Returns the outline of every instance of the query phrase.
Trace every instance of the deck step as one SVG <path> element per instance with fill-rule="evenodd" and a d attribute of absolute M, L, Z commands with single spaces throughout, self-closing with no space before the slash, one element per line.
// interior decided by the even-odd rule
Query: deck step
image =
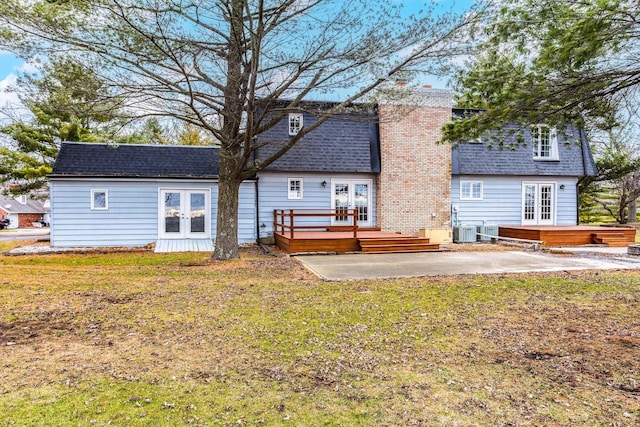
<path fill-rule="evenodd" d="M 384 245 L 400 243 L 427 244 L 431 243 L 430 242 L 429 238 L 423 237 L 399 236 L 397 237 L 392 237 L 370 238 L 360 238 L 358 239 L 361 245 L 371 246 L 378 245 Z"/>
<path fill-rule="evenodd" d="M 430 243 L 429 238 L 424 238 L 405 236 L 400 237 L 388 238 L 381 238 L 359 239 L 360 246 L 363 253 L 379 253 L 402 252 L 416 252 L 439 251 L 440 249 L 439 244 Z"/>
<path fill-rule="evenodd" d="M 634 240 L 630 240 L 630 237 L 625 235 L 624 233 L 610 232 L 612 233 L 592 233 L 591 236 L 593 242 L 599 244 L 606 244 L 611 247 L 622 247 L 627 246 L 632 243 L 634 243 Z"/>

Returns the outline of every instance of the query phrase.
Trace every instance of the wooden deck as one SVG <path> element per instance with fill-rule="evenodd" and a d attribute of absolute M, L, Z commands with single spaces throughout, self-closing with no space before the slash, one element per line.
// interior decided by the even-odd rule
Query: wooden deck
<path fill-rule="evenodd" d="M 610 246 L 627 246 L 635 242 L 636 230 L 632 228 L 616 227 L 584 226 L 499 226 L 499 235 L 503 237 L 542 241 L 543 246 L 551 247 L 556 246 L 576 246 L 592 244 L 604 244 Z"/>
<path fill-rule="evenodd" d="M 362 252 L 368 253 L 433 251 L 440 250 L 439 245 L 430 243 L 428 239 L 381 231 L 375 228 L 363 228 L 358 226 L 359 213 L 356 209 L 336 210 L 290 210 L 274 210 L 274 235 L 275 243 L 280 249 L 289 254 L 312 253 L 329 253 Z M 536 242 L 545 246 L 577 246 L 591 244 L 601 244 L 611 246 L 627 246 L 635 242 L 636 230 L 631 228 L 588 226 L 499 226 L 498 236 L 519 240 Z M 346 224 L 338 226 L 326 224 L 330 218 L 333 222 L 338 217 Z M 308 218 L 315 218 L 310 223 Z"/>
<path fill-rule="evenodd" d="M 293 239 L 290 232 L 284 231 L 275 233 L 275 243 L 284 252 L 290 254 L 313 253 L 334 253 L 357 252 L 369 253 L 435 251 L 440 250 L 439 245 L 430 243 L 427 239 L 369 229 L 359 229 L 354 237 L 354 231 L 295 231 Z M 551 247 L 556 246 L 577 246 L 591 244 L 601 244 L 611 246 L 626 246 L 635 243 L 636 230 L 631 228 L 615 227 L 579 226 L 499 226 L 499 235 L 503 237 L 536 241 L 541 241 L 543 246 Z"/>
<path fill-rule="evenodd" d="M 274 237 L 275 243 L 280 249 L 289 254 L 316 253 L 341 253 L 362 251 L 368 253 L 407 252 L 414 252 L 435 251 L 439 250 L 439 245 L 430 243 L 428 238 L 381 232 L 379 228 L 363 227 L 358 226 L 358 219 L 362 219 L 362 212 L 352 208 L 336 210 L 324 210 L 302 209 L 274 210 Z M 328 224 L 339 218 L 341 225 Z"/>
<path fill-rule="evenodd" d="M 428 239 L 392 233 L 388 233 L 374 230 L 358 230 L 356 238 L 352 231 L 296 231 L 293 239 L 288 231 L 275 233 L 275 243 L 280 249 L 289 254 L 314 253 L 329 253 L 362 252 L 370 253 L 393 252 L 414 252 L 435 251 L 439 250 L 439 245 L 429 243 Z"/>

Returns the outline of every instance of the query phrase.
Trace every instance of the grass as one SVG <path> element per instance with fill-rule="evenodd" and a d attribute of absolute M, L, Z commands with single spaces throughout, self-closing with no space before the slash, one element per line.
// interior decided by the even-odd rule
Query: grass
<path fill-rule="evenodd" d="M 247 248 L 239 261 L 211 262 L 206 254 L 167 254 L 136 253 L 0 257 L 0 425 L 224 425 L 394 426 L 399 425 L 637 425 L 640 421 L 640 324 L 637 319 L 640 302 L 640 271 L 580 272 L 549 274 L 467 276 L 325 283 L 312 276 L 293 259 L 270 257 Z M 0 243 L 1 252 L 19 243 Z"/>

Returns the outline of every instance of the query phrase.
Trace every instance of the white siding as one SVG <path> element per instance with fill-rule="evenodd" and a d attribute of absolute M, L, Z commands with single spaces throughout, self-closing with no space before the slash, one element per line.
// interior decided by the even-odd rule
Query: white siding
<path fill-rule="evenodd" d="M 159 188 L 191 189 L 211 189 L 211 206 L 212 236 L 215 236 L 215 226 L 217 207 L 217 184 L 212 182 L 194 181 L 130 180 L 109 180 L 51 179 L 50 184 L 51 214 L 51 245 L 55 247 L 127 247 L 144 246 L 158 240 L 158 208 Z M 239 214 L 239 243 L 255 242 L 255 185 L 252 181 L 241 184 L 240 195 L 241 199 Z M 91 189 L 108 190 L 108 210 L 91 210 Z"/>
<path fill-rule="evenodd" d="M 453 225 L 457 224 L 480 225 L 484 223 L 502 225 L 522 225 L 522 182 L 535 182 L 556 183 L 556 196 L 555 225 L 577 225 L 577 177 L 504 177 L 482 176 L 452 176 L 451 195 L 452 205 L 458 207 L 457 218 L 456 213 L 452 213 Z M 460 180 L 483 181 L 483 200 L 460 200 Z M 559 188 L 564 184 L 564 189 Z"/>
<path fill-rule="evenodd" d="M 273 214 L 275 209 L 315 209 L 329 211 L 331 207 L 331 179 L 358 180 L 366 179 L 371 181 L 371 203 L 372 227 L 376 224 L 375 214 L 376 210 L 376 176 L 372 174 L 301 173 L 295 172 L 262 172 L 259 176 L 259 204 L 260 238 L 273 237 Z M 303 178 L 303 198 L 290 200 L 288 196 L 288 178 Z M 325 225 L 330 225 L 330 218 L 312 217 L 305 220 L 301 219 L 296 224 Z M 326 187 L 321 186 L 326 181 Z"/>

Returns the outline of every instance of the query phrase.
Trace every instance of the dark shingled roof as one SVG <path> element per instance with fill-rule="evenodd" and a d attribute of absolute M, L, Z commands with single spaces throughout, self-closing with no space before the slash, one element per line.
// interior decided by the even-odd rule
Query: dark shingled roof
<path fill-rule="evenodd" d="M 377 118 L 375 111 L 338 115 L 326 121 L 299 141 L 295 147 L 265 169 L 273 171 L 309 172 L 349 172 L 376 173 L 380 172 L 379 140 Z M 269 144 L 259 149 L 257 153 L 258 160 L 265 159 L 274 153 L 289 139 L 288 130 L 288 116 L 272 128 L 260 134 L 257 141 Z M 316 121 L 317 117 L 310 113 L 303 112 L 303 126 L 309 126 Z"/>
<path fill-rule="evenodd" d="M 125 144 L 117 145 L 90 143 L 68 143 L 63 143 L 50 175 L 52 177 L 74 176 L 79 177 L 131 177 L 164 178 L 217 178 L 219 171 L 219 149 L 212 147 L 171 146 L 151 145 L 135 145 Z"/>
<path fill-rule="evenodd" d="M 461 143 L 452 149 L 452 175 L 500 175 L 523 176 L 571 176 L 575 177 L 592 176 L 596 175 L 596 169 L 592 154 L 583 132 L 571 128 L 566 132 L 558 132 L 558 142 L 559 160 L 533 160 L 531 134 L 528 130 L 523 132 L 525 144 L 515 144 L 515 136 L 507 136 L 505 143 L 505 148 L 500 149 L 495 142 L 471 143 Z M 513 137 L 513 141 L 508 140 Z"/>

